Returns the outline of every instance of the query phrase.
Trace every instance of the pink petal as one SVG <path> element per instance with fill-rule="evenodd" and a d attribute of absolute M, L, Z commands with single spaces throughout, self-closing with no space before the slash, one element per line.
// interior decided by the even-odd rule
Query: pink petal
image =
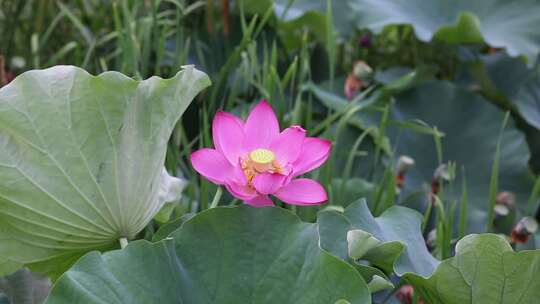
<path fill-rule="evenodd" d="M 228 183 L 226 186 L 227 190 L 235 197 L 242 200 L 247 201 L 245 200 L 250 200 L 258 196 L 257 192 L 252 188 L 246 185 L 244 185 L 236 183 Z"/>
<path fill-rule="evenodd" d="M 274 194 L 277 197 L 281 200 L 289 204 L 298 205 L 317 205 L 321 204 L 327 200 L 327 195 L 325 189 L 317 182 L 313 180 L 304 178 L 294 179 L 290 183 L 283 187 Z"/>
<path fill-rule="evenodd" d="M 231 181 L 237 183 L 237 184 L 246 185 L 248 182 L 244 172 L 240 165 L 233 168 L 233 176 L 231 179 Z"/>
<path fill-rule="evenodd" d="M 238 166 L 239 158 L 244 151 L 242 149 L 244 138 L 243 124 L 239 118 L 227 112 L 220 111 L 215 114 L 212 126 L 213 140 L 215 148 L 223 154 L 233 166 Z"/>
<path fill-rule="evenodd" d="M 294 171 L 294 177 L 305 173 L 317 168 L 323 164 L 327 159 L 330 153 L 331 146 L 331 142 L 328 140 L 311 137 L 307 137 L 304 141 L 301 153 L 298 159 L 293 163 Z"/>
<path fill-rule="evenodd" d="M 279 124 L 270 104 L 265 100 L 263 100 L 254 107 L 247 118 L 244 128 L 245 137 L 244 148 L 249 151 L 259 148 L 268 148 L 270 144 L 279 134 Z"/>
<path fill-rule="evenodd" d="M 282 187 L 287 179 L 287 175 L 284 175 L 276 173 L 272 174 L 273 173 L 261 173 L 256 176 L 253 180 L 253 185 L 257 191 L 262 194 L 272 194 Z"/>
<path fill-rule="evenodd" d="M 266 195 L 260 195 L 250 200 L 246 200 L 245 203 L 255 207 L 261 207 L 270 206 L 274 206 L 274 205 L 271 199 Z"/>
<path fill-rule="evenodd" d="M 196 171 L 205 177 L 209 180 L 215 183 L 220 185 L 224 184 L 233 177 L 234 172 L 234 168 L 220 152 L 214 149 L 203 148 L 191 154 L 191 161 L 192 165 Z"/>
<path fill-rule="evenodd" d="M 287 163 L 291 163 L 298 159 L 301 152 L 306 133 L 304 129 L 299 126 L 292 126 L 280 132 L 279 136 L 274 139 L 270 146 L 270 150 L 274 152 L 279 162 L 283 164 Z"/>

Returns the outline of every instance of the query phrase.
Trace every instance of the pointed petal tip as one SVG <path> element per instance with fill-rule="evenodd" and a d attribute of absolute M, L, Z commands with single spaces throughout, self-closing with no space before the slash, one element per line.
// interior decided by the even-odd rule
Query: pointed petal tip
<path fill-rule="evenodd" d="M 232 114 L 222 111 L 218 111 L 214 117 L 212 125 L 212 135 L 215 148 L 225 156 L 233 166 L 237 165 L 239 157 L 243 152 L 243 142 L 245 137 L 243 123 L 239 118 Z"/>
<path fill-rule="evenodd" d="M 247 150 L 252 150 L 256 148 L 266 148 L 279 134 L 279 125 L 278 120 L 270 104 L 265 101 L 261 101 L 252 108 L 248 116 L 244 125 L 244 131 L 246 136 L 246 140 L 244 145 Z"/>
<path fill-rule="evenodd" d="M 326 139 L 311 137 L 306 137 L 303 143 L 301 155 L 293 164 L 296 176 L 306 173 L 319 167 L 327 160 L 330 154 L 332 145 L 332 141 Z"/>
<path fill-rule="evenodd" d="M 232 119 L 238 123 L 242 124 L 243 126 L 243 122 L 240 118 L 233 114 L 232 113 L 221 110 L 217 110 L 213 121 L 217 121 L 215 120 L 218 119 L 228 118 Z"/>
<path fill-rule="evenodd" d="M 277 158 L 283 165 L 287 163 L 292 163 L 298 159 L 302 150 L 304 140 L 305 140 L 306 131 L 302 128 L 298 126 L 292 126 L 282 131 L 274 140 L 270 145 L 270 149 L 276 153 Z"/>
<path fill-rule="evenodd" d="M 291 128 L 305 133 L 307 132 L 302 126 L 298 125 L 292 125 L 288 128 Z"/>

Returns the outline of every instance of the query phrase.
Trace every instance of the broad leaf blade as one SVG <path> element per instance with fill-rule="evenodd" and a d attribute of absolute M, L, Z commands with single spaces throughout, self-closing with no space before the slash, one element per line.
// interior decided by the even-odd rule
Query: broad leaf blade
<path fill-rule="evenodd" d="M 162 171 L 168 139 L 175 124 L 196 94 L 210 84 L 207 75 L 188 66 L 171 79 L 152 78 L 139 82 L 116 72 L 107 72 L 94 77 L 81 69 L 69 66 L 58 66 L 49 69 L 26 72 L 0 90 L 0 237 L 4 240 L 0 245 L 0 257 L 22 264 L 40 265 L 49 260 L 46 271 L 54 271 L 54 265 L 73 259 L 93 249 L 105 249 L 111 247 L 119 237 L 132 237 L 146 225 L 165 202 L 159 197 L 163 178 Z"/>
<path fill-rule="evenodd" d="M 379 31 L 388 24 L 411 24 L 414 28 L 417 35 L 422 41 L 430 41 L 434 36 L 438 39 L 451 43 L 481 43 L 485 41 L 492 46 L 506 48 L 510 56 L 527 55 L 532 62 L 539 52 L 540 44 L 540 33 L 536 30 L 540 25 L 540 7 L 535 0 L 528 0 L 517 2 L 498 0 L 459 0 L 455 1 L 437 0 L 430 1 L 418 0 L 407 1 L 393 0 L 349 0 L 351 7 L 355 14 L 358 27 L 363 28 L 367 27 L 375 31 Z"/>
<path fill-rule="evenodd" d="M 540 295 L 540 251 L 523 251 L 518 253 L 514 252 L 509 244 L 502 237 L 491 234 L 484 234 L 480 235 L 469 235 L 458 242 L 456 249 L 456 256 L 441 263 L 433 276 L 427 279 L 408 274 L 407 279 L 413 283 L 416 289 L 420 291 L 424 298 L 431 303 L 455 304 L 460 303 L 477 303 L 481 304 L 496 303 L 535 303 Z"/>
<path fill-rule="evenodd" d="M 288 211 L 278 208 L 256 208 L 242 206 L 233 208 L 215 208 L 199 214 L 187 222 L 168 239 L 152 244 L 142 241 L 134 242 L 123 250 L 110 252 L 100 255 L 95 252 L 89 253 L 59 279 L 53 290 L 47 303 L 170 303 L 255 303 L 260 304 L 269 303 L 321 304 L 334 303 L 342 299 L 354 304 L 370 303 L 368 287 L 360 275 L 353 267 L 320 249 L 318 243 L 317 225 L 302 222 Z"/>
<path fill-rule="evenodd" d="M 343 259 L 347 259 L 348 254 L 347 239 L 346 239 L 348 231 L 359 229 L 369 233 L 383 244 L 369 251 L 362 258 L 383 269 L 401 276 L 407 273 L 414 273 L 426 277 L 430 276 L 439 263 L 428 251 L 420 230 L 422 218 L 416 211 L 403 207 L 395 206 L 388 209 L 380 216 L 375 218 L 371 213 L 365 201 L 361 200 L 349 205 L 343 214 L 331 211 L 320 212 L 318 221 L 322 247 Z"/>
<path fill-rule="evenodd" d="M 445 134 L 442 139 L 443 163 L 455 162 L 458 169 L 463 167 L 466 177 L 469 211 L 471 221 L 468 225 L 468 231 L 482 232 L 486 225 L 490 179 L 491 175 L 490 169 L 494 160 L 500 127 L 504 118 L 504 113 L 478 95 L 460 88 L 450 83 L 441 81 L 432 81 L 397 96 L 397 101 L 392 113 L 393 119 L 400 120 L 419 119 L 433 126 Z M 518 207 L 523 208 L 532 188 L 534 180 L 527 163 L 530 154 L 523 134 L 517 128 L 512 118 L 501 135 L 501 145 L 498 184 L 498 191 L 510 191 L 516 194 Z M 408 171 L 405 180 L 404 195 L 422 189 L 424 185 L 430 183 L 439 164 L 436 147 L 432 136 L 395 128 L 389 131 L 395 143 L 398 155 L 408 155 L 416 160 L 415 166 Z M 453 190 L 446 187 L 443 200 L 459 199 L 460 195 L 459 191 L 462 175 L 458 173 Z M 456 125 L 456 117 L 460 118 L 460 123 Z M 423 202 L 427 204 L 427 194 Z"/>

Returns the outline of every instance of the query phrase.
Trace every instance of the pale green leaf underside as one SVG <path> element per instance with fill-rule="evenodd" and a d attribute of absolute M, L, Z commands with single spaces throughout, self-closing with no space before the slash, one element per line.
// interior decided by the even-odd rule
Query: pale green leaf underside
<path fill-rule="evenodd" d="M 348 258 L 347 232 L 358 229 L 367 232 L 380 242 L 378 245 L 363 253 L 361 259 L 366 260 L 389 273 L 394 272 L 400 276 L 409 273 L 414 273 L 424 277 L 430 276 L 440 262 L 432 256 L 427 249 L 421 231 L 421 216 L 416 211 L 400 206 L 391 207 L 378 217 L 372 215 L 364 199 L 348 205 L 343 214 L 331 211 L 326 211 L 319 213 L 318 223 L 321 236 L 321 247 L 344 259 Z"/>
<path fill-rule="evenodd" d="M 210 84 L 208 76 L 192 67 L 185 68 L 172 79 L 153 78 L 139 82 L 116 72 L 107 72 L 95 77 L 81 69 L 70 66 L 58 66 L 49 69 L 26 72 L 0 90 L 0 240 L 0 258 L 14 263 L 42 265 L 44 261 L 55 259 L 61 263 L 90 251 L 109 247 L 121 236 L 131 238 L 144 227 L 164 203 L 159 197 L 163 177 L 162 172 L 167 143 L 175 123 L 198 92 Z M 45 267 L 36 266 L 46 272 L 53 271 L 53 264 Z"/>
<path fill-rule="evenodd" d="M 415 286 L 429 303 L 459 304 L 464 303 L 486 304 L 497 303 L 506 304 L 529 303 L 536 303 L 540 295 L 540 251 L 524 251 L 516 253 L 502 237 L 491 234 L 483 234 L 481 235 L 469 235 L 458 242 L 456 250 L 456 256 L 441 263 L 431 278 L 426 279 L 411 275 L 407 277 Z"/>
<path fill-rule="evenodd" d="M 320 249 L 318 244 L 319 238 L 316 224 L 302 223 L 296 216 L 281 208 L 257 208 L 243 206 L 231 208 L 215 208 L 201 213 L 189 220 L 168 239 L 152 244 L 145 241 L 137 241 L 130 244 L 126 249 L 109 252 L 102 255 L 96 252 L 88 253 L 58 280 L 48 300 L 47 304 L 68 303 L 108 304 L 169 303 L 226 304 L 250 303 L 255 304 L 326 304 L 344 300 L 354 304 L 370 304 L 370 295 L 366 284 L 358 272 L 348 264 Z"/>
<path fill-rule="evenodd" d="M 484 41 L 495 47 L 505 47 L 510 55 L 527 55 L 532 62 L 540 50 L 540 33 L 537 29 L 540 25 L 540 6 L 536 0 L 515 1 L 495 0 L 433 0 L 429 1 L 421 0 L 402 1 L 398 0 L 348 0 L 356 17 L 357 26 L 361 28 L 366 27 L 378 31 L 388 24 L 411 24 L 414 28 L 417 35 L 422 41 L 429 41 L 434 38 L 452 43 L 480 43 Z"/>

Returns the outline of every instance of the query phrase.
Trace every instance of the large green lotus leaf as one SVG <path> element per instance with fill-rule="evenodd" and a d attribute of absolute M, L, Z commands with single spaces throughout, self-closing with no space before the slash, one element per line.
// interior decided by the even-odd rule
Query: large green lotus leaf
<path fill-rule="evenodd" d="M 358 27 L 371 29 L 377 31 L 390 24 L 411 24 L 414 28 L 417 35 L 422 41 L 430 41 L 433 37 L 451 43 L 480 43 L 484 41 L 493 46 L 506 48 L 509 54 L 513 56 L 525 54 L 533 61 L 539 52 L 540 44 L 540 32 L 536 29 L 540 28 L 540 6 L 536 0 L 513 1 L 497 0 L 434 0 L 430 1 L 418 0 L 403 1 L 399 0 L 348 0 L 355 15 Z"/>
<path fill-rule="evenodd" d="M 304 223 L 290 212 L 280 208 L 255 208 L 246 206 L 215 208 L 201 213 L 189 220 L 169 238 L 153 244 L 143 241 L 137 241 L 130 244 L 123 250 L 112 251 L 101 255 L 96 252 L 88 253 L 58 280 L 48 300 L 47 304 L 66 303 L 134 303 L 176 303 L 217 304 L 258 303 L 332 304 L 344 299 L 352 304 L 371 303 L 367 284 L 353 267 L 321 249 L 316 224 Z"/>
<path fill-rule="evenodd" d="M 436 126 L 445 135 L 442 139 L 443 162 L 454 161 L 457 166 L 458 177 L 454 184 L 454 191 L 447 190 L 450 195 L 454 194 L 454 198 L 458 198 L 461 187 L 461 168 L 465 169 L 469 205 L 470 231 L 481 232 L 485 228 L 486 212 L 489 205 L 488 201 L 491 170 L 495 155 L 497 142 L 504 117 L 504 113 L 478 95 L 442 81 L 432 81 L 395 97 L 397 101 L 392 112 L 392 119 L 397 120 L 419 119 L 432 126 Z M 527 163 L 530 154 L 524 136 L 515 126 L 511 118 L 502 135 L 499 171 L 499 191 L 513 191 L 517 196 L 517 203 L 525 208 L 534 180 Z M 408 130 L 393 129 L 389 132 L 398 153 L 412 156 L 416 161 L 414 167 L 407 173 L 405 183 L 405 193 L 422 189 L 424 184 L 429 184 L 438 165 L 437 154 L 433 137 Z"/>
<path fill-rule="evenodd" d="M 513 105 L 523 118 L 532 126 L 540 130 L 540 83 L 537 72 L 533 69 L 529 69 L 524 61 L 519 58 L 512 58 L 501 52 L 495 54 L 481 55 L 474 58 L 469 64 L 474 75 L 484 91 L 495 98 L 498 98 L 510 103 L 510 107 Z"/>
<path fill-rule="evenodd" d="M 396 205 L 388 209 L 380 216 L 375 218 L 370 211 L 365 200 L 360 200 L 349 205 L 343 213 L 332 211 L 324 211 L 319 213 L 318 221 L 321 238 L 321 247 L 346 260 L 348 255 L 347 232 L 356 229 L 364 231 L 369 233 L 383 244 L 367 252 L 362 258 L 389 272 L 393 271 L 400 276 L 410 272 L 426 277 L 430 276 L 439 263 L 427 250 L 421 231 L 422 216 L 414 210 Z"/>
<path fill-rule="evenodd" d="M 376 185 L 364 179 L 353 177 L 346 180 L 340 178 L 334 177 L 331 182 L 332 188 L 335 192 L 336 196 L 335 195 L 337 201 L 331 203 L 334 205 L 339 205 L 345 207 L 349 204 L 361 198 L 370 197 L 375 193 L 376 189 Z M 365 158 L 360 158 L 359 161 L 365 161 Z"/>
<path fill-rule="evenodd" d="M 534 76 L 532 70 L 528 68 L 525 62 L 520 58 L 514 58 L 510 57 L 503 52 L 496 52 L 498 53 L 485 55 L 481 54 L 472 54 L 476 55 L 472 61 L 481 64 L 478 68 L 485 68 L 485 76 L 489 79 L 478 79 L 486 90 L 495 90 L 498 92 L 489 92 L 493 94 L 501 93 L 509 98 L 515 97 L 526 82 Z"/>
<path fill-rule="evenodd" d="M 327 0 L 297 0 L 293 1 L 285 0 L 276 0 L 274 3 L 274 9 L 276 16 L 278 16 L 285 22 L 290 22 L 299 19 L 308 14 L 312 13 L 320 16 L 321 21 L 325 22 L 325 16 L 327 12 Z M 330 1 L 332 6 L 333 14 L 333 25 L 339 33 L 348 34 L 353 31 L 352 20 L 352 16 L 347 1 Z M 319 23 L 319 28 L 323 26 L 323 23 Z"/>
<path fill-rule="evenodd" d="M 503 104 L 504 107 L 511 109 L 520 116 L 523 122 L 518 121 L 518 126 L 525 133 L 531 152 L 531 158 L 529 162 L 535 173 L 540 173 L 540 82 L 538 72 L 534 69 L 529 69 L 523 60 L 516 58 L 511 58 L 501 52 L 495 54 L 476 57 L 477 60 L 470 64 L 475 80 L 479 83 L 486 95 L 490 96 L 491 99 Z"/>
<path fill-rule="evenodd" d="M 501 303 L 505 304 L 530 303 L 537 303 L 540 296 L 540 250 L 515 252 L 509 244 L 501 236 L 490 234 L 482 234 L 480 235 L 469 235 L 459 241 L 456 247 L 456 256 L 442 262 L 432 276 L 427 279 L 412 275 L 408 275 L 408 279 L 429 303 L 438 304 L 454 304 L 469 303 L 482 304 Z"/>
<path fill-rule="evenodd" d="M 44 272 L 58 274 L 58 268 L 66 268 L 78 257 L 91 250 L 110 248 L 121 237 L 132 238 L 150 221 L 164 203 L 178 193 L 178 180 L 170 177 L 163 167 L 168 140 L 175 124 L 197 93 L 210 84 L 207 75 L 191 67 L 187 67 L 171 79 L 152 78 L 142 81 L 136 81 L 116 72 L 107 72 L 95 77 L 81 69 L 69 66 L 58 66 L 49 69 L 26 72 L 0 90 L 0 240 L 0 258 L 6 262 L 1 265 L 25 264 Z M 9 272 L 13 267 L 4 267 L 0 272 Z"/>
<path fill-rule="evenodd" d="M 320 22 L 317 27 L 320 29 L 312 29 L 325 31 L 324 27 L 326 22 L 325 17 L 327 10 L 327 0 L 296 0 L 292 1 L 288 0 L 240 0 L 237 5 L 243 5 L 244 10 L 249 13 L 254 13 L 263 15 L 272 4 L 273 12 L 280 22 L 284 23 L 288 23 L 296 20 L 300 20 L 307 15 L 311 14 Z M 352 21 L 352 17 L 347 1 L 331 1 L 333 14 L 334 27 L 341 33 L 347 34 L 353 32 Z M 315 24 L 309 24 L 314 26 Z"/>
<path fill-rule="evenodd" d="M 486 65 L 491 78 L 498 88 L 504 88 L 503 92 L 506 96 L 507 100 L 516 108 L 521 117 L 525 120 L 528 125 L 523 124 L 519 127 L 525 132 L 531 153 L 530 165 L 537 174 L 540 174 L 540 79 L 538 74 L 530 70 L 526 69 L 524 63 L 519 60 L 499 56 L 500 59 L 494 58 L 493 63 Z"/>
<path fill-rule="evenodd" d="M 285 46 L 289 48 L 296 48 L 301 46 L 302 36 L 305 29 L 309 29 L 320 41 L 326 41 L 328 37 L 327 12 L 327 0 L 297 0 L 293 1 L 287 0 L 243 0 L 238 2 L 238 5 L 244 5 L 244 11 L 249 13 L 263 15 L 271 6 L 275 17 L 277 21 L 277 29 Z M 350 35 L 354 30 L 353 17 L 348 5 L 347 1 L 331 1 L 333 13 L 332 24 L 335 30 L 342 35 Z"/>
<path fill-rule="evenodd" d="M 12 274 L 0 279 L 0 293 L 3 293 L 9 299 L 9 303 L 18 304 L 39 304 L 43 303 L 48 294 L 51 287 L 51 284 L 49 279 L 33 273 L 27 269 L 22 269 Z"/>
<path fill-rule="evenodd" d="M 518 124 L 519 128 L 525 133 L 531 152 L 531 156 L 530 165 L 537 174 L 540 173 L 540 79 L 537 71 L 528 68 L 524 61 L 518 58 L 512 58 L 501 52 L 495 54 L 479 56 L 474 62 L 469 64 L 477 81 L 481 86 L 486 95 L 504 104 L 503 106 L 514 110 L 525 121 Z"/>
<path fill-rule="evenodd" d="M 519 91 L 517 96 L 512 99 L 521 114 L 526 121 L 540 131 L 540 79 L 535 77 L 525 82 Z"/>

